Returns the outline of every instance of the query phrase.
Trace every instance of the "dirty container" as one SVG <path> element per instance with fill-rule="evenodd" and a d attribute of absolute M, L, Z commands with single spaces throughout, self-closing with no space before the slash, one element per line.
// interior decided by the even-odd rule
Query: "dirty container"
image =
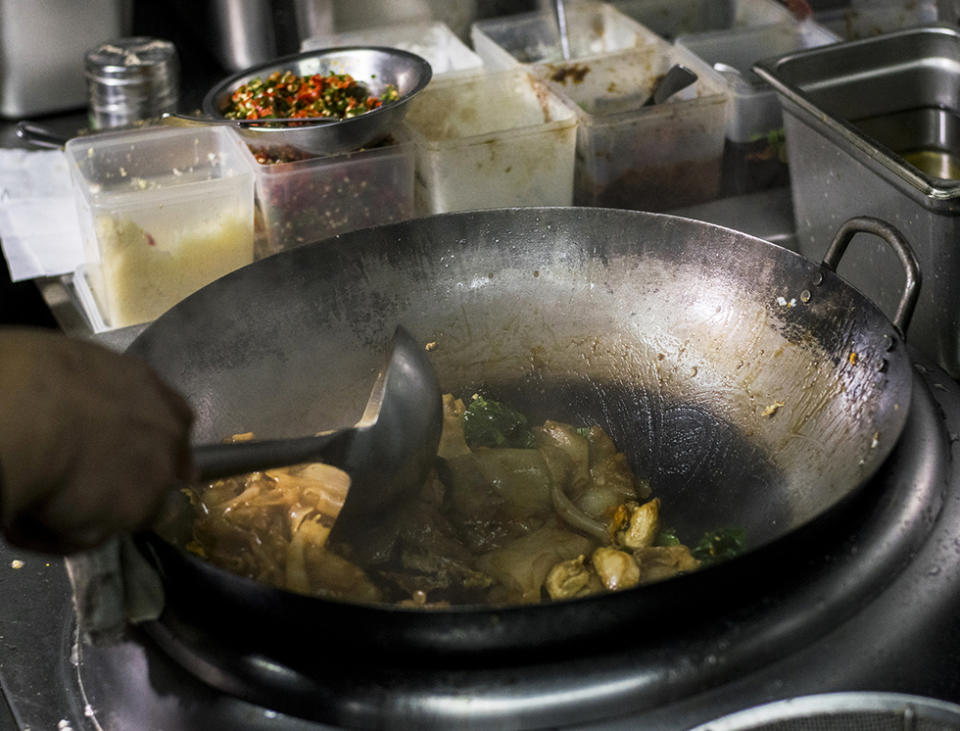
<path fill-rule="evenodd" d="M 214 127 L 159 127 L 74 138 L 65 147 L 80 220 L 85 256 L 85 272 L 106 326 L 113 328 L 149 322 L 197 289 L 253 260 L 254 189 L 253 174 L 244 144 L 230 128 Z"/>
<path fill-rule="evenodd" d="M 414 215 L 413 187 L 415 158 L 412 141 L 394 136 L 373 147 L 329 156 L 310 156 L 288 149 L 250 148 L 254 161 L 257 219 L 256 259 L 307 243 L 361 228 L 404 220 Z"/>
<path fill-rule="evenodd" d="M 307 51 L 340 46 L 385 46 L 408 51 L 419 55 L 430 63 L 434 79 L 455 75 L 464 75 L 483 72 L 483 60 L 472 50 L 442 21 L 408 23 L 314 37 L 303 40 L 300 51 Z"/>
<path fill-rule="evenodd" d="M 784 5 L 773 0 L 612 0 L 612 5 L 626 15 L 636 20 L 665 39 L 671 41 L 684 34 L 688 34 L 787 22 L 794 18 Z"/>
<path fill-rule="evenodd" d="M 679 48 L 662 47 L 627 51 L 563 63 L 534 65 L 531 71 L 577 111 L 578 125 L 574 204 L 660 211 L 706 202 L 717 196 L 720 183 L 727 100 L 724 80 L 694 56 Z M 658 106 L 643 107 L 656 82 L 674 63 L 682 63 L 698 74 L 698 81 Z"/>
<path fill-rule="evenodd" d="M 433 83 L 411 102 L 403 127 L 414 143 L 416 152 L 415 200 L 417 212 L 421 214 L 494 207 L 568 205 L 572 202 L 577 119 L 575 113 L 523 68 L 517 68 L 464 79 L 440 80 Z"/>
<path fill-rule="evenodd" d="M 475 50 L 487 68 L 493 70 L 510 68 L 519 65 L 564 60 L 556 16 L 552 12 L 541 11 L 500 17 L 475 22 L 471 28 L 471 39 Z M 633 48 L 664 44 L 663 40 L 650 30 L 605 2 L 567 2 L 565 14 L 570 58 L 574 59 Z"/>
<path fill-rule="evenodd" d="M 754 70 L 777 91 L 783 105 L 799 252 L 819 262 L 839 225 L 853 215 L 872 215 L 888 221 L 905 235 L 918 257 L 923 281 L 908 339 L 954 377 L 960 375 L 960 181 L 960 30 L 945 26 L 926 26 L 791 54 L 759 63 Z M 874 300 L 892 320 L 903 285 L 904 273 L 898 260 L 880 241 L 862 234 L 850 245 L 839 273 Z"/>
<path fill-rule="evenodd" d="M 676 38 L 676 45 L 689 51 L 721 72 L 727 83 L 730 100 L 724 154 L 723 195 L 737 195 L 788 185 L 789 181 L 780 102 L 774 90 L 753 72 L 752 66 L 757 61 L 795 51 L 827 45 L 841 40 L 835 33 L 810 20 L 802 22 L 792 20 L 780 23 L 685 35 Z"/>

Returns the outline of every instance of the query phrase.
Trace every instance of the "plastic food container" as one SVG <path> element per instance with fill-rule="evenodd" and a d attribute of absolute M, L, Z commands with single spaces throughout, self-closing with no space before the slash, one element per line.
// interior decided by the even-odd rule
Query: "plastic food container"
<path fill-rule="evenodd" d="M 395 222 L 412 217 L 414 212 L 413 188 L 415 161 L 413 144 L 409 140 L 393 138 L 375 147 L 331 156 L 313 157 L 292 153 L 251 148 L 254 160 L 257 219 L 256 259 L 313 241 L 365 227 Z"/>
<path fill-rule="evenodd" d="M 555 16 L 549 12 L 531 12 L 475 22 L 471 28 L 471 38 L 474 48 L 488 69 L 494 70 L 511 68 L 519 65 L 563 60 L 559 33 Z M 650 30 L 606 3 L 588 2 L 566 2 L 567 34 L 571 59 L 640 47 L 663 44 L 663 40 Z"/>
<path fill-rule="evenodd" d="M 720 185 L 727 99 L 725 83 L 718 74 L 683 49 L 668 48 L 627 51 L 567 63 L 535 65 L 531 70 L 577 111 L 578 125 L 574 203 L 584 205 L 662 211 L 704 202 L 716 198 Z M 656 82 L 673 63 L 683 63 L 698 74 L 698 81 L 659 106 L 643 107 Z"/>
<path fill-rule="evenodd" d="M 612 0 L 612 4 L 623 13 L 648 27 L 664 39 L 673 40 L 681 35 L 751 26 L 756 26 L 790 21 L 794 18 L 787 8 L 774 0 Z"/>
<path fill-rule="evenodd" d="M 572 201 L 577 122 L 575 113 L 525 70 L 519 68 L 458 80 L 441 80 L 432 84 L 410 103 L 404 126 L 416 147 L 415 199 L 417 212 L 421 214 L 503 206 L 570 205 Z"/>
<path fill-rule="evenodd" d="M 306 51 L 341 46 L 383 46 L 401 49 L 417 54 L 429 62 L 433 72 L 433 79 L 456 75 L 466 75 L 483 71 L 483 60 L 456 36 L 446 24 L 441 22 L 417 22 L 362 30 L 306 39 L 301 43 L 301 50 Z"/>
<path fill-rule="evenodd" d="M 826 45 L 841 40 L 835 33 L 812 21 L 789 22 L 680 36 L 675 44 L 693 53 L 709 65 L 722 64 L 730 70 L 722 71 L 728 85 L 730 104 L 726 133 L 723 192 L 728 195 L 742 194 L 790 184 L 782 131 L 783 123 L 780 102 L 775 92 L 753 72 L 752 66 L 757 61 L 795 51 Z"/>
<path fill-rule="evenodd" d="M 107 328 L 115 328 L 151 321 L 182 299 L 217 278 L 253 260 L 254 181 L 248 155 L 239 137 L 225 127 L 161 127 L 72 139 L 65 147 L 81 224 L 88 281 Z"/>

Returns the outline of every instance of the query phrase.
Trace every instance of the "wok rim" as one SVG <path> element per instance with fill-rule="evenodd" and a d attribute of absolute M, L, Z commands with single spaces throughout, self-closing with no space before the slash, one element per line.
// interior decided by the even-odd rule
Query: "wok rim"
<path fill-rule="evenodd" d="M 235 574 L 210 563 L 151 531 L 141 533 L 147 544 L 155 540 L 177 552 L 183 559 L 203 572 L 209 571 L 235 585 L 297 603 L 318 601 L 346 610 L 382 615 L 424 618 L 499 618 L 505 616 L 551 613 L 616 597 L 624 598 L 662 592 L 671 587 L 704 583 L 703 577 L 711 577 L 713 582 L 773 547 L 830 519 L 837 510 L 861 493 L 863 487 L 874 479 L 900 441 L 914 399 L 913 388 L 916 376 L 912 372 L 905 337 L 873 301 L 835 272 L 783 246 L 730 227 L 680 215 L 612 208 L 572 206 L 542 206 L 481 209 L 435 214 L 426 217 L 366 228 L 316 241 L 270 256 L 269 260 L 292 259 L 304 247 L 320 247 L 336 241 L 345 244 L 372 231 L 398 230 L 429 220 L 480 217 L 519 212 L 531 216 L 556 212 L 573 216 L 585 212 L 594 215 L 679 221 L 695 227 L 724 231 L 744 242 L 774 249 L 807 269 L 849 291 L 888 327 L 894 345 L 890 349 L 892 357 L 905 360 L 911 376 L 906 379 L 896 427 L 896 439 L 885 439 L 878 448 L 882 456 L 872 461 L 869 470 L 863 473 L 857 485 L 801 523 L 761 544 L 748 546 L 734 558 L 705 566 L 695 571 L 617 591 L 588 596 L 526 604 L 484 605 L 457 605 L 439 608 L 414 608 L 385 603 L 361 602 L 303 594 Z M 157 325 L 176 316 L 175 310 L 212 286 L 228 287 L 231 280 L 243 277 L 244 272 L 267 260 L 260 260 L 228 274 L 189 297 L 156 320 Z M 152 322 L 130 344 L 127 352 L 135 352 L 150 336 L 155 326 Z M 362 247 L 352 246 L 358 253 Z"/>

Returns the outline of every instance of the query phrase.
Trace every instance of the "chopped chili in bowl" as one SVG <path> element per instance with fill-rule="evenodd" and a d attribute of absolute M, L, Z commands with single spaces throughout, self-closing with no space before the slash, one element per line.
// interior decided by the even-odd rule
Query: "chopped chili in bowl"
<path fill-rule="evenodd" d="M 290 70 L 273 72 L 264 79 L 257 77 L 240 86 L 232 93 L 230 103 L 223 115 L 229 119 L 257 119 L 315 117 L 351 118 L 380 107 L 383 103 L 397 100 L 400 94 L 394 85 L 388 85 L 381 96 L 370 95 L 367 88 L 348 74 L 314 75 L 298 76 Z"/>

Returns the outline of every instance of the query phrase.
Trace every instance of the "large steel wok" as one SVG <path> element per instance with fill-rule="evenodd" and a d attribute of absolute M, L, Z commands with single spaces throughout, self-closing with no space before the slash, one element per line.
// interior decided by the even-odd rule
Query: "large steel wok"
<path fill-rule="evenodd" d="M 206 442 L 251 429 L 259 436 L 293 436 L 356 422 L 393 330 L 401 323 L 427 345 L 444 389 L 466 396 L 479 389 L 517 405 L 533 417 L 603 425 L 662 500 L 666 522 L 686 536 L 729 525 L 745 528 L 750 550 L 737 559 L 659 583 L 601 597 L 534 606 L 424 611 L 349 604 L 296 595 L 225 573 L 148 532 L 136 540 L 163 577 L 168 622 L 225 638 L 236 651 L 279 658 L 302 670 L 335 652 L 451 654 L 574 645 L 691 605 L 701 596 L 719 602 L 741 584 L 761 585 L 764 562 L 777 561 L 781 575 L 814 531 L 843 531 L 833 518 L 887 458 L 904 425 L 911 399 L 911 367 L 902 336 L 916 293 L 917 276 L 910 252 L 894 231 L 872 220 L 857 220 L 839 234 L 837 245 L 822 266 L 737 231 L 673 216 L 613 210 L 556 208 L 483 211 L 439 216 L 352 233 L 265 259 L 221 279 L 176 306 L 144 331 L 129 350 L 147 360 L 186 395 L 197 411 L 195 441 Z M 869 301 L 833 274 L 837 257 L 857 229 L 884 235 L 908 266 L 908 285 L 895 326 Z"/>

